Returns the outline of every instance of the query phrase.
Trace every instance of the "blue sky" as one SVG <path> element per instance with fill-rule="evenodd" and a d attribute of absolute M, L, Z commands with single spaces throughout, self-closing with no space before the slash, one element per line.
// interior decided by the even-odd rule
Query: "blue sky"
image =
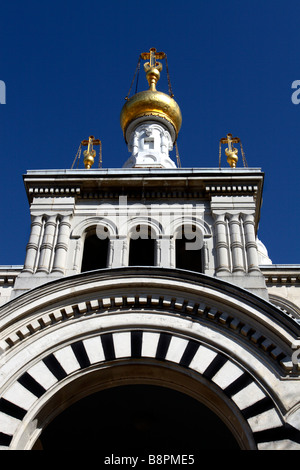
<path fill-rule="evenodd" d="M 162 0 L 158 2 L 129 1 L 33 1 L 7 0 L 1 4 L 0 27 L 0 79 L 6 83 L 6 105 L 0 105 L 1 206 L 0 265 L 23 264 L 30 227 L 29 208 L 21 176 L 29 169 L 70 169 L 81 140 L 93 135 L 103 142 L 103 167 L 120 168 L 129 156 L 119 123 L 119 116 L 137 64 L 139 54 L 153 47 L 167 53 L 172 89 L 183 114 L 183 123 L 177 142 L 183 167 L 218 167 L 219 139 L 229 132 L 241 138 L 249 167 L 260 167 L 265 174 L 264 195 L 258 236 L 266 246 L 273 263 L 284 264 L 300 263 L 299 236 L 300 106 L 292 103 L 292 82 L 300 78 L 300 1 L 192 1 Z M 164 72 L 157 89 L 168 92 Z M 141 69 L 139 91 L 147 86 Z M 222 164 L 228 167 L 223 154 Z"/>

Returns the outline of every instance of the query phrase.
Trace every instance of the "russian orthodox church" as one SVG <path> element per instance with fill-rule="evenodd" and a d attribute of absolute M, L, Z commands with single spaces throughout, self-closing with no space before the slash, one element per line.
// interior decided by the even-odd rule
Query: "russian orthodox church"
<path fill-rule="evenodd" d="M 0 293 L 0 449 L 8 450 L 97 448 L 106 452 L 135 452 L 196 454 L 200 450 L 217 449 L 269 450 L 300 449 L 300 358 L 300 265 L 273 265 L 258 235 L 264 177 L 261 169 L 248 167 L 241 144 L 242 165 L 239 164 L 238 150 L 240 139 L 229 134 L 220 139 L 220 153 L 225 143 L 228 166 L 215 168 L 185 168 L 181 166 L 177 145 L 182 119 L 181 111 L 173 95 L 158 91 L 157 86 L 166 54 L 153 49 L 140 55 L 150 88 L 127 98 L 121 112 L 121 127 L 129 153 L 122 168 L 104 168 L 95 162 L 98 149 L 101 156 L 101 141 L 93 136 L 82 142 L 77 156 L 78 162 L 84 146 L 84 168 L 26 171 L 24 183 L 30 208 L 31 228 L 23 266 L 0 267 L 1 286 Z M 176 148 L 176 162 L 170 155 Z"/>

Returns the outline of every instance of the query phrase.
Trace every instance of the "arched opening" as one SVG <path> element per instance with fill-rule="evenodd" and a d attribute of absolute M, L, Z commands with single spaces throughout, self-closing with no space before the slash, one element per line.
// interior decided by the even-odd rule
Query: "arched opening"
<path fill-rule="evenodd" d="M 125 455 L 135 455 L 129 452 L 148 454 L 167 453 L 185 454 L 214 449 L 238 450 L 240 448 L 234 436 L 220 418 L 206 406 L 195 399 L 179 391 L 156 385 L 149 385 L 136 384 L 119 386 L 99 391 L 83 398 L 67 408 L 50 423 L 40 436 L 40 442 L 44 450 L 75 450 L 79 446 L 81 450 L 97 448 L 101 454 L 118 453 Z"/>
<path fill-rule="evenodd" d="M 90 230 L 86 235 L 83 252 L 81 272 L 91 271 L 97 269 L 106 268 L 108 265 L 109 238 L 108 237 L 104 239 L 99 238 L 95 230 Z M 107 231 L 106 227 L 103 229 Z"/>
<path fill-rule="evenodd" d="M 128 262 L 129 266 L 155 266 L 155 249 L 156 245 L 155 240 L 155 234 L 153 230 L 149 227 L 145 225 L 138 225 L 130 232 L 129 253 L 129 258 Z"/>
<path fill-rule="evenodd" d="M 180 269 L 184 269 L 202 273 L 203 271 L 203 235 L 201 231 L 193 225 L 185 225 L 180 228 L 176 235 L 175 243 L 176 267 Z"/>

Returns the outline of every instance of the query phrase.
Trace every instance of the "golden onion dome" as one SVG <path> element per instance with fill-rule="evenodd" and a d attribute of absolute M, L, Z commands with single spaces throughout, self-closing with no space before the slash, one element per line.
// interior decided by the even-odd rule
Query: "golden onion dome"
<path fill-rule="evenodd" d="M 149 85 L 149 89 L 135 94 L 129 99 L 125 103 L 121 111 L 120 122 L 125 140 L 127 141 L 127 131 L 130 125 L 136 121 L 140 122 L 150 118 L 152 120 L 158 120 L 165 123 L 170 130 L 173 141 L 176 140 L 181 126 L 182 120 L 181 110 L 176 102 L 171 96 L 156 90 L 156 83 L 160 77 L 160 73 L 162 69 L 162 63 L 156 62 L 155 57 L 156 50 L 153 47 L 150 51 L 150 62 L 144 64 L 144 67 Z M 154 56 L 154 62 L 151 56 Z"/>

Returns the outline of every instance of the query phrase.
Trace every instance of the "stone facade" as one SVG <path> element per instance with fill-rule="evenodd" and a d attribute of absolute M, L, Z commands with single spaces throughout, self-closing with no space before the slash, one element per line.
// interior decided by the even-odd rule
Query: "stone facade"
<path fill-rule="evenodd" d="M 99 236 L 108 237 L 110 242 L 107 267 L 128 266 L 129 240 L 136 226 L 149 224 L 154 233 L 155 243 L 155 266 L 175 268 L 175 241 L 182 224 L 186 227 L 194 225 L 201 238 L 203 257 L 203 266 L 199 267 L 199 271 L 211 276 L 219 276 L 266 297 L 267 293 L 263 275 L 259 268 L 256 234 L 260 213 L 260 202 L 263 179 L 262 171 L 256 169 L 244 170 L 178 169 L 171 170 L 141 169 L 135 168 L 119 170 L 94 170 L 89 172 L 88 179 L 85 173 L 77 170 L 48 172 L 29 171 L 24 178 L 31 211 L 32 223 L 24 267 L 16 282 L 14 295 L 55 278 L 80 273 L 85 238 L 89 228 L 94 227 Z"/>
<path fill-rule="evenodd" d="M 65 407 L 97 390 L 121 383 L 151 383 L 183 391 L 206 405 L 222 419 L 242 449 L 299 449 L 300 437 L 299 395 L 300 391 L 298 351 L 300 346 L 299 305 L 300 267 L 273 265 L 263 245 L 257 238 L 264 176 L 260 169 L 207 169 L 137 168 L 117 169 L 28 171 L 24 178 L 32 221 L 24 265 L 1 267 L 0 346 L 1 350 L 0 411 L 0 449 L 37 449 L 44 429 Z M 130 265 L 131 240 L 141 236 L 145 227 L 150 228 L 154 254 L 152 265 Z M 104 266 L 87 271 L 82 270 L 86 245 L 91 236 L 108 241 Z M 188 244 L 201 250 L 201 258 L 191 269 L 178 266 L 177 250 L 183 225 Z M 98 256 L 97 249 L 92 252 L 92 258 Z"/>

